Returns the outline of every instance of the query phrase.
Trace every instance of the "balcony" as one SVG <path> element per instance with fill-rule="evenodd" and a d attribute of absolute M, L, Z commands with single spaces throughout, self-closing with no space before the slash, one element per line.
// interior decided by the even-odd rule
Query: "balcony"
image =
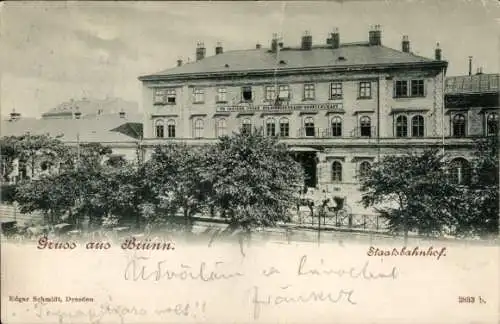
<path fill-rule="evenodd" d="M 303 127 L 298 130 L 296 138 L 368 138 L 375 138 L 377 135 L 376 131 L 376 127 L 372 126 L 371 128 L 365 128 L 357 127 L 346 133 L 340 134 L 331 128 L 315 128 Z"/>

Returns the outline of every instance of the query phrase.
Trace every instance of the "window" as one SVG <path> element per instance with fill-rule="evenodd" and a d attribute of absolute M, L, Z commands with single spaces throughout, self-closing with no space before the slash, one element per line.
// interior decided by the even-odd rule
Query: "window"
<path fill-rule="evenodd" d="M 498 129 L 499 123 L 498 114 L 496 113 L 489 113 L 487 119 L 487 135 L 495 135 L 495 137 L 498 133 Z"/>
<path fill-rule="evenodd" d="M 411 80 L 411 96 L 419 97 L 423 97 L 424 95 L 424 80 Z"/>
<path fill-rule="evenodd" d="M 227 135 L 227 126 L 226 119 L 222 118 L 218 120 L 216 126 L 216 136 L 219 137 Z"/>
<path fill-rule="evenodd" d="M 332 136 L 337 137 L 343 136 L 342 135 L 342 121 L 341 117 L 337 116 L 336 116 L 332 118 L 331 123 L 332 132 Z"/>
<path fill-rule="evenodd" d="M 453 117 L 453 126 L 452 124 L 453 132 L 453 136 L 456 137 L 465 137 L 466 135 L 466 121 L 465 116 L 461 114 L 458 114 Z"/>
<path fill-rule="evenodd" d="M 154 104 L 175 104 L 176 102 L 176 91 L 175 89 L 167 88 L 159 88 L 154 90 Z"/>
<path fill-rule="evenodd" d="M 199 138 L 203 137 L 204 125 L 204 123 L 202 119 L 196 119 L 194 123 L 194 136 L 195 138 Z"/>
<path fill-rule="evenodd" d="M 163 120 L 157 120 L 155 123 L 155 136 L 158 138 L 163 138 L 164 136 L 164 125 Z"/>
<path fill-rule="evenodd" d="M 252 124 L 250 119 L 247 118 L 242 121 L 241 133 L 244 134 L 250 134 L 252 130 Z"/>
<path fill-rule="evenodd" d="M 304 84 L 304 100 L 314 100 L 315 98 L 315 85 L 313 84 Z"/>
<path fill-rule="evenodd" d="M 276 98 L 276 89 L 274 85 L 270 86 L 266 86 L 265 89 L 265 97 L 266 101 L 274 101 Z"/>
<path fill-rule="evenodd" d="M 194 103 L 203 103 L 204 101 L 204 89 L 200 88 L 195 88 L 193 94 L 194 92 Z"/>
<path fill-rule="evenodd" d="M 407 135 L 407 117 L 402 115 L 401 115 L 397 117 L 396 124 L 396 137 L 406 137 Z"/>
<path fill-rule="evenodd" d="M 407 97 L 408 95 L 408 81 L 406 80 L 397 80 L 396 82 L 395 80 L 394 95 L 396 97 Z"/>
<path fill-rule="evenodd" d="M 227 91 L 225 87 L 221 87 L 217 89 L 217 93 L 216 102 L 222 103 L 227 102 L 227 95 L 226 97 Z"/>
<path fill-rule="evenodd" d="M 411 121 L 412 125 L 412 137 L 423 137 L 424 135 L 424 120 L 423 116 L 417 115 L 418 116 L 414 116 Z"/>
<path fill-rule="evenodd" d="M 315 136 L 315 130 L 314 121 L 312 117 L 308 117 L 304 119 L 305 132 L 305 136 Z"/>
<path fill-rule="evenodd" d="M 252 100 L 252 90 L 251 86 L 243 86 L 242 89 L 242 101 L 247 102 L 253 101 Z"/>
<path fill-rule="evenodd" d="M 371 82 L 360 82 L 359 85 L 359 98 L 371 98 Z"/>
<path fill-rule="evenodd" d="M 269 136 L 275 136 L 276 134 L 276 126 L 275 119 L 273 118 L 268 118 L 266 121 L 266 135 Z"/>
<path fill-rule="evenodd" d="M 370 117 L 366 116 L 364 116 L 360 118 L 360 136 L 367 137 L 371 137 L 371 121 Z"/>
<path fill-rule="evenodd" d="M 359 175 L 360 177 L 364 177 L 368 176 L 369 173 L 371 169 L 371 164 L 367 161 L 362 161 L 359 168 Z"/>
<path fill-rule="evenodd" d="M 287 85 L 279 85 L 278 90 L 278 99 L 281 100 L 289 100 L 290 96 L 289 86 Z"/>
<path fill-rule="evenodd" d="M 175 121 L 173 120 L 168 120 L 167 125 L 167 134 L 168 138 L 175 138 L 176 136 L 176 128 Z"/>
<path fill-rule="evenodd" d="M 289 135 L 289 122 L 288 118 L 284 117 L 283 116 L 280 120 L 279 125 L 280 123 L 280 136 L 283 137 L 288 137 Z"/>
<path fill-rule="evenodd" d="M 341 182 L 342 180 L 342 166 L 340 162 L 336 161 L 335 160 L 332 164 L 332 182 Z"/>
<path fill-rule="evenodd" d="M 453 160 L 452 160 L 450 165 L 451 167 L 450 177 L 450 181 L 455 184 L 462 185 L 466 185 L 470 183 L 470 165 L 468 161 L 462 158 L 457 158 Z"/>
<path fill-rule="evenodd" d="M 331 83 L 330 99 L 341 99 L 342 97 L 342 83 L 338 82 L 333 82 L 335 83 Z"/>

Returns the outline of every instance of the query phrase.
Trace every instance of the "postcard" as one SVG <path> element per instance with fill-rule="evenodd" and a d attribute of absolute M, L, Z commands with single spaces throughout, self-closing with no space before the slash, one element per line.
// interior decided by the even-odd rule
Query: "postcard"
<path fill-rule="evenodd" d="M 315 2 L 285 1 L 253 2 L 91 2 L 4 2 L 1 6 L 1 126 L 0 131 L 1 323 L 499 323 L 500 317 L 498 120 L 500 87 L 497 28 L 500 11 L 497 1 L 365 1 Z"/>

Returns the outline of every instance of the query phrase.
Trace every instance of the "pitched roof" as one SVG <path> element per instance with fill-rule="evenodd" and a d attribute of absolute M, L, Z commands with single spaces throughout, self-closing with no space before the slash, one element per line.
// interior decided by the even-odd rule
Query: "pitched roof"
<path fill-rule="evenodd" d="M 476 93 L 494 93 L 500 91 L 499 84 L 500 78 L 500 74 L 478 74 L 474 75 L 452 76 L 446 78 L 445 94 Z"/>
<path fill-rule="evenodd" d="M 122 132 L 120 128 L 127 124 L 132 124 L 137 133 L 142 133 L 142 115 L 134 115 L 123 118 L 114 115 L 112 116 L 101 116 L 97 118 L 67 119 L 21 119 L 13 121 L 2 120 L 0 131 L 1 136 L 18 136 L 26 134 L 28 132 L 32 134 L 48 134 L 59 139 L 64 142 L 74 142 L 78 140 L 82 142 L 128 142 L 133 141 L 138 138 L 133 136 L 134 132 Z"/>
<path fill-rule="evenodd" d="M 84 116 L 93 116 L 113 114 L 117 114 L 121 111 L 128 113 L 138 113 L 138 105 L 136 102 L 126 101 L 120 98 L 107 98 L 103 99 L 87 98 L 83 98 L 79 100 L 72 100 L 62 103 L 41 115 L 44 117 L 69 115 L 70 117 L 74 112 L 79 111 Z"/>
<path fill-rule="evenodd" d="M 333 49 L 327 46 L 315 46 L 310 50 L 302 50 L 295 48 L 284 48 L 280 50 L 278 55 L 263 48 L 257 49 L 230 51 L 217 55 L 206 57 L 198 61 L 189 63 L 153 74 L 140 77 L 141 80 L 145 79 L 158 78 L 164 76 L 178 76 L 187 74 L 206 73 L 241 72 L 266 70 L 270 71 L 303 68 L 367 66 L 425 63 L 440 62 L 410 53 L 403 52 L 383 46 L 371 46 L 366 43 L 354 43 L 350 44 L 343 44 L 337 49 Z"/>

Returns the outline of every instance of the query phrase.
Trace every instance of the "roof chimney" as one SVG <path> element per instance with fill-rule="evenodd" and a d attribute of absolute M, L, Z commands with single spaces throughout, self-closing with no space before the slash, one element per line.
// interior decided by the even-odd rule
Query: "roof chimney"
<path fill-rule="evenodd" d="M 196 54 L 196 61 L 202 60 L 205 56 L 206 50 L 203 42 L 199 42 L 197 43 Z"/>
<path fill-rule="evenodd" d="M 119 117 L 121 118 L 125 118 L 126 116 L 125 110 L 124 112 L 123 109 L 119 112 Z"/>
<path fill-rule="evenodd" d="M 74 113 L 74 118 L 76 119 L 80 119 L 82 114 L 79 110 L 79 108 L 77 105 L 76 110 Z"/>
<path fill-rule="evenodd" d="M 479 75 L 483 74 L 483 70 L 482 67 L 478 67 L 477 69 L 477 73 L 475 74 Z"/>
<path fill-rule="evenodd" d="M 376 46 L 380 46 L 381 44 L 381 27 L 380 25 L 376 25 L 372 27 L 372 28 L 369 32 L 369 45 Z"/>
<path fill-rule="evenodd" d="M 331 33 L 330 42 L 331 45 L 333 49 L 336 49 L 340 47 L 340 39 L 339 35 L 338 28 L 335 28 L 333 33 Z"/>
<path fill-rule="evenodd" d="M 275 33 L 273 33 L 273 37 L 271 43 L 271 51 L 273 52 L 277 52 L 278 48 L 278 35 Z"/>
<path fill-rule="evenodd" d="M 441 61 L 442 59 L 442 50 L 441 50 L 439 42 L 436 44 L 435 55 L 435 60 Z"/>
<path fill-rule="evenodd" d="M 177 62 L 177 67 L 178 67 L 182 66 L 183 62 L 182 59 L 178 59 Z"/>
<path fill-rule="evenodd" d="M 219 42 L 218 42 L 216 47 L 215 48 L 215 54 L 218 55 L 223 53 L 223 48 L 221 43 Z"/>
<path fill-rule="evenodd" d="M 14 108 L 10 114 L 10 121 L 15 121 L 21 118 L 21 114 L 16 112 Z"/>
<path fill-rule="evenodd" d="M 472 74 L 472 58 L 474 57 L 470 56 L 469 57 L 469 76 L 473 75 Z"/>
<path fill-rule="evenodd" d="M 301 49 L 304 50 L 311 50 L 312 48 L 312 36 L 309 31 L 305 31 L 303 37 L 302 35 L 301 44 Z"/>
<path fill-rule="evenodd" d="M 256 44 L 256 49 L 261 49 L 261 44 L 259 43 Z"/>
<path fill-rule="evenodd" d="M 410 43 L 409 39 L 407 35 L 404 35 L 402 39 L 402 52 L 409 53 L 410 51 Z"/>

